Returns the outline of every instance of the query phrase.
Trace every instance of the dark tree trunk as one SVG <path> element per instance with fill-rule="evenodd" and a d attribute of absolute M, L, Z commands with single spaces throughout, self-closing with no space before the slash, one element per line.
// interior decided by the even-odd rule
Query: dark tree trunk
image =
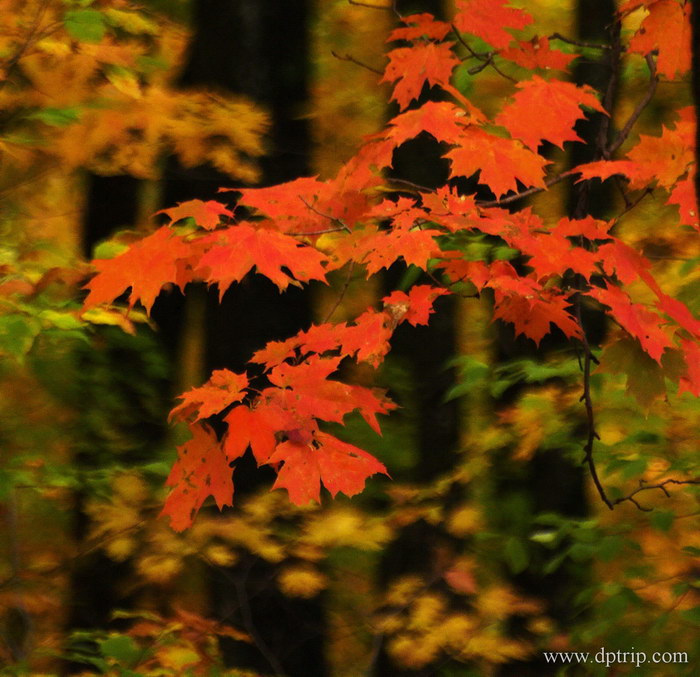
<path fill-rule="evenodd" d="M 303 112 L 308 98 L 308 3 L 304 0 L 275 3 L 252 0 L 198 0 L 194 7 L 195 36 L 180 84 L 184 87 L 207 86 L 245 95 L 269 112 L 272 122 L 268 151 L 262 161 L 262 185 L 271 185 L 309 174 L 310 134 Z M 215 613 L 222 620 L 236 624 L 254 637 L 254 645 L 228 640 L 222 642 L 225 661 L 231 666 L 293 677 L 323 677 L 327 674 L 324 655 L 325 622 L 320 600 L 300 601 L 285 597 L 274 586 L 275 566 L 249 554 L 232 568 L 212 571 L 212 590 Z M 293 288 L 281 295 L 272 283 L 258 276 L 248 276 L 241 284 L 232 286 L 219 304 L 216 288 L 207 295 L 206 370 L 225 367 L 241 371 L 253 352 L 270 340 L 288 337 L 311 322 L 309 292 Z M 170 204 L 195 197 L 216 199 L 215 190 L 228 181 L 214 172 L 198 170 L 194 177 L 171 162 L 165 199 Z M 235 480 L 238 499 L 264 483 L 270 484 L 272 474 L 256 468 L 253 460 L 246 458 L 237 464 Z"/>
<path fill-rule="evenodd" d="M 700 121 L 700 4 L 696 1 L 691 3 L 692 43 L 692 78 L 693 96 L 695 105 L 696 119 Z M 696 194 L 700 206 L 700 170 L 696 169 L 700 162 L 696 162 L 696 167 L 695 180 Z M 696 160 L 700 160 L 700 123 L 696 127 Z M 700 213 L 700 207 L 697 212 Z"/>
<path fill-rule="evenodd" d="M 499 493 L 506 501 L 509 494 L 518 493 L 527 498 L 528 508 L 532 516 L 543 513 L 553 513 L 572 518 L 583 518 L 589 511 L 585 492 L 586 474 L 580 462 L 564 457 L 558 449 L 537 451 L 524 475 L 515 473 L 500 486 Z M 590 574 L 588 564 L 566 562 L 552 573 L 543 574 L 540 569 L 530 567 L 512 579 L 525 594 L 543 600 L 548 614 L 565 633 L 571 622 L 582 611 L 573 602 L 575 594 L 585 584 Z M 611 0 L 579 0 L 577 4 L 577 38 L 586 42 L 609 43 L 615 32 L 615 3 Z M 589 215 L 604 219 L 609 213 L 612 197 L 611 185 L 587 181 L 576 185 L 569 195 L 569 211 L 572 218 L 583 218 Z M 571 162 L 577 164 L 600 159 L 600 144 L 606 141 L 607 119 L 602 113 L 593 113 L 577 124 L 576 131 L 585 143 L 572 143 Z M 605 95 L 612 81 L 616 79 L 617 56 L 609 54 L 597 61 L 580 59 L 574 71 L 574 79 L 578 85 L 587 84 Z M 498 670 L 498 677 L 543 677 L 557 674 L 557 669 L 546 663 L 541 655 L 530 660 L 506 664 Z M 535 354 L 532 341 L 512 340 L 513 332 L 510 326 L 501 330 L 503 357 L 509 359 Z M 592 315 L 582 310 L 583 325 L 592 345 L 596 345 L 604 335 L 604 317 L 599 313 Z M 558 333 L 545 339 L 536 355 L 563 348 L 568 343 L 563 335 Z M 519 387 L 504 392 L 505 400 L 512 400 L 518 395 Z M 609 104 L 614 106 L 614 93 L 612 89 Z M 514 623 L 513 628 L 516 634 L 521 631 Z M 551 551 L 548 557 L 554 557 L 557 551 Z"/>
<path fill-rule="evenodd" d="M 445 402 L 445 395 L 456 381 L 454 369 L 448 368 L 447 363 L 456 353 L 455 298 L 438 298 L 429 327 L 399 327 L 394 335 L 389 360 L 395 360 L 407 370 L 414 389 L 417 460 L 414 467 L 402 478 L 414 483 L 428 485 L 455 467 L 459 437 L 459 407 L 456 401 Z M 401 530 L 393 542 L 386 547 L 380 567 L 379 584 L 384 588 L 397 578 L 409 574 L 418 575 L 427 581 L 434 577 L 437 551 L 454 547 L 453 539 L 439 527 L 420 520 Z M 445 149 L 431 137 L 423 135 L 402 145 L 394 155 L 393 174 L 399 178 L 427 187 L 444 185 L 448 177 L 448 163 L 441 156 Z M 373 667 L 376 677 L 419 677 L 436 674 L 436 664 L 421 669 L 401 670 L 381 646 Z M 442 15 L 442 3 L 437 0 L 424 0 L 420 2 L 399 1 L 396 8 L 403 16 L 418 12 L 428 12 L 438 17 Z M 397 264 L 385 275 L 383 291 L 387 294 L 403 285 L 408 273 L 405 266 Z M 426 88 L 418 104 L 432 98 L 433 93 Z M 440 670 L 448 670 L 453 662 L 440 660 Z M 426 277 L 416 282 L 432 284 L 432 280 Z M 399 113 L 393 105 L 390 115 Z"/>

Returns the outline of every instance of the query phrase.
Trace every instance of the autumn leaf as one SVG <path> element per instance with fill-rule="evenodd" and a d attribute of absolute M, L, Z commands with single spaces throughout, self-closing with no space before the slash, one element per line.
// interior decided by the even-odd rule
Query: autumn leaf
<path fill-rule="evenodd" d="M 547 69 L 566 70 L 571 61 L 576 58 L 576 54 L 568 54 L 559 50 L 551 49 L 548 37 L 536 37 L 528 41 L 519 41 L 515 46 L 499 51 L 500 56 L 530 70 L 535 69 Z"/>
<path fill-rule="evenodd" d="M 645 3 L 648 14 L 629 43 L 629 51 L 644 55 L 658 49 L 657 68 L 659 74 L 671 80 L 686 73 L 691 67 L 691 33 L 690 20 L 691 2 L 679 4 L 676 0 L 656 0 L 655 2 Z"/>
<path fill-rule="evenodd" d="M 149 314 L 151 308 L 163 285 L 178 282 L 181 274 L 178 262 L 188 258 L 192 253 L 187 244 L 169 228 L 164 226 L 151 235 L 131 244 L 125 252 L 112 259 L 97 259 L 92 262 L 98 272 L 85 287 L 89 292 L 83 306 L 86 310 L 102 303 L 110 303 L 130 288 L 129 305 L 133 306 L 139 300 Z"/>
<path fill-rule="evenodd" d="M 380 230 L 375 227 L 368 227 L 362 231 L 357 231 L 338 240 L 332 254 L 334 259 L 333 268 L 339 268 L 353 260 L 365 266 L 368 277 L 384 268 L 388 268 L 402 257 L 407 265 L 413 265 L 425 269 L 428 262 L 439 250 L 434 238 L 442 233 L 435 229 L 396 229 L 388 231 Z"/>
<path fill-rule="evenodd" d="M 232 461 L 243 455 L 249 445 L 258 464 L 265 464 L 274 451 L 278 441 L 276 435 L 280 431 L 293 427 L 293 418 L 276 406 L 265 403 L 258 403 L 253 409 L 245 405 L 240 405 L 234 408 L 226 415 L 225 420 L 228 429 L 223 441 L 223 446 L 228 460 Z"/>
<path fill-rule="evenodd" d="M 225 369 L 213 371 L 211 377 L 203 386 L 194 388 L 180 396 L 182 402 L 171 411 L 170 418 L 185 420 L 194 414 L 194 420 L 206 418 L 220 412 L 231 404 L 242 400 L 246 395 L 246 389 L 248 385 L 248 379 L 246 374 L 238 374 Z"/>
<path fill-rule="evenodd" d="M 295 239 L 277 231 L 253 227 L 244 222 L 227 229 L 214 233 L 204 240 L 210 247 L 200 260 L 196 271 L 206 282 L 218 284 L 221 297 L 233 282 L 240 281 L 254 266 L 258 273 L 267 277 L 282 291 L 293 281 L 325 280 L 325 271 L 323 264 L 327 258 L 314 248 L 304 245 Z"/>
<path fill-rule="evenodd" d="M 166 481 L 166 486 L 173 487 L 160 514 L 169 516 L 171 527 L 176 531 L 182 531 L 191 525 L 197 512 L 208 497 L 213 496 L 219 509 L 232 505 L 233 488 L 232 471 L 228 464 L 228 460 L 216 436 L 210 428 L 203 424 L 195 424 L 190 428 L 193 435 L 192 439 L 178 449 L 178 457 Z"/>
<path fill-rule="evenodd" d="M 415 137 L 424 132 L 428 133 L 437 140 L 451 144 L 456 144 L 465 127 L 471 121 L 465 111 L 452 103 L 444 101 L 440 102 L 430 101 L 418 108 L 401 113 L 391 120 L 389 130 L 385 138 L 391 141 L 394 147 L 398 147 L 407 140 Z"/>
<path fill-rule="evenodd" d="M 680 124 L 677 128 L 673 129 L 664 126 L 661 136 L 640 135 L 638 143 L 627 153 L 627 159 L 621 160 L 597 161 L 576 166 L 575 171 L 581 174 L 581 179 L 599 178 L 604 180 L 615 174 L 622 174 L 628 178 L 632 189 L 643 189 L 653 182 L 668 189 L 675 185 L 679 177 L 684 175 L 695 158 L 692 145 L 688 143 L 688 135 Z"/>
<path fill-rule="evenodd" d="M 521 9 L 514 8 L 508 5 L 506 0 L 457 0 L 457 9 L 454 19 L 455 26 L 462 32 L 477 36 L 497 48 L 506 48 L 514 38 L 507 30 L 519 30 L 532 23 L 533 19 L 531 15 Z"/>
<path fill-rule="evenodd" d="M 627 294 L 616 286 L 606 283 L 606 288 L 593 288 L 586 293 L 610 308 L 617 322 L 632 336 L 638 339 L 643 349 L 659 364 L 665 349 L 673 346 L 663 326 L 660 316 L 639 303 L 633 303 Z"/>
<path fill-rule="evenodd" d="M 431 42 L 416 45 L 409 48 L 398 48 L 388 53 L 389 63 L 386 68 L 381 82 L 397 82 L 391 99 L 398 101 L 401 110 L 405 109 L 411 101 L 419 97 L 425 83 L 435 86 L 448 84 L 453 70 L 460 62 L 453 53 L 451 49 L 453 43 L 444 43 L 436 44 Z"/>
<path fill-rule="evenodd" d="M 207 230 L 214 230 L 221 222 L 221 216 L 226 216 L 233 219 L 233 213 L 220 202 L 211 200 L 205 202 L 198 199 L 180 203 L 176 207 L 160 210 L 156 214 L 164 214 L 170 218 L 173 223 L 186 218 L 193 218 L 196 224 Z"/>
<path fill-rule="evenodd" d="M 687 177 L 678 181 L 673 188 L 666 204 L 678 204 L 681 224 L 686 225 L 690 225 L 700 232 L 700 220 L 698 216 L 698 201 L 695 186 L 695 171 L 691 171 Z"/>
<path fill-rule="evenodd" d="M 516 336 L 522 334 L 530 338 L 538 345 L 543 337 L 551 331 L 551 324 L 555 325 L 568 337 L 581 337 L 581 329 L 567 309 L 571 304 L 567 297 L 554 293 L 542 292 L 540 296 L 527 297 L 516 294 L 505 294 L 497 290 L 494 311 L 494 317 L 513 324 L 515 329 Z"/>
<path fill-rule="evenodd" d="M 513 97 L 512 102 L 506 105 L 495 120 L 496 124 L 504 126 L 513 138 L 518 139 L 535 152 L 542 141 L 548 141 L 560 147 L 567 141 L 582 141 L 573 129 L 575 122 L 583 117 L 580 106 L 587 106 L 600 112 L 606 113 L 593 91 L 589 86 L 580 87 L 564 81 L 547 81 L 534 74 L 532 79 L 516 84 L 519 90 Z"/>
<path fill-rule="evenodd" d="M 469 128 L 460 138 L 458 147 L 450 151 L 444 156 L 451 161 L 451 177 L 460 176 L 469 177 L 479 171 L 479 183 L 486 184 L 497 197 L 518 189 L 516 182 L 520 181 L 523 185 L 544 188 L 545 165 L 549 163 L 545 158 L 522 146 L 519 141 L 498 137 L 476 128 Z"/>
<path fill-rule="evenodd" d="M 322 483 L 334 498 L 339 491 L 351 497 L 363 490 L 367 477 L 377 473 L 389 475 L 384 465 L 371 455 L 355 446 L 342 441 L 326 433 L 317 433 L 316 439 L 319 444 L 318 462 Z"/>
<path fill-rule="evenodd" d="M 436 288 L 430 285 L 414 285 L 407 294 L 398 290 L 382 299 L 386 311 L 390 313 L 395 323 L 406 321 L 413 326 L 428 325 L 430 315 L 434 312 L 433 303 L 438 297 L 450 293 L 445 289 Z"/>
<path fill-rule="evenodd" d="M 351 497 L 363 490 L 367 477 L 377 473 L 387 474 L 386 468 L 370 454 L 350 444 L 341 441 L 327 433 L 318 433 L 316 437 L 317 445 L 304 445 L 290 441 L 281 443 L 268 463 L 283 463 L 272 489 L 283 488 L 288 491 L 290 501 L 296 505 L 304 505 L 311 501 L 320 502 L 320 489 L 322 482 L 334 498 L 339 491 Z"/>
<path fill-rule="evenodd" d="M 443 40 L 451 30 L 450 25 L 445 22 L 436 20 L 432 14 L 424 13 L 401 17 L 401 21 L 407 26 L 394 29 L 389 35 L 386 42 L 402 40 L 412 41 L 422 37 L 437 40 Z"/>

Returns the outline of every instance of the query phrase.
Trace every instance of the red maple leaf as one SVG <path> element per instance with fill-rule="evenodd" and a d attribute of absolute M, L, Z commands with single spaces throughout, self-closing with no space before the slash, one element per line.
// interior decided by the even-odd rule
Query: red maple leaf
<path fill-rule="evenodd" d="M 439 102 L 429 101 L 418 108 L 401 113 L 391 120 L 389 130 L 385 137 L 393 142 L 395 147 L 400 145 L 407 140 L 415 137 L 424 132 L 433 136 L 436 140 L 452 144 L 457 143 L 467 124 L 473 120 L 463 109 L 450 102 L 443 101 Z"/>
<path fill-rule="evenodd" d="M 415 45 L 409 48 L 398 48 L 388 53 L 389 63 L 386 68 L 381 82 L 397 82 L 391 99 L 398 101 L 401 110 L 405 109 L 412 100 L 418 98 L 426 81 L 431 85 L 448 85 L 453 70 L 460 62 L 451 50 L 452 43 L 443 43 L 437 44 L 430 42 Z"/>
<path fill-rule="evenodd" d="M 679 75 L 681 76 L 690 69 L 692 52 L 691 45 L 690 11 L 692 3 L 688 2 L 681 4 L 675 0 L 657 0 L 653 2 L 644 2 L 649 13 L 642 22 L 636 33 L 629 42 L 629 51 L 644 55 L 658 49 L 657 67 L 658 73 L 672 80 Z"/>
<path fill-rule="evenodd" d="M 429 39 L 441 40 L 452 30 L 448 23 L 441 21 L 437 21 L 433 15 L 428 13 L 422 13 L 401 17 L 401 21 L 407 26 L 394 29 L 385 42 L 390 42 L 400 40 L 405 40 L 410 41 L 425 37 Z"/>
<path fill-rule="evenodd" d="M 700 232 L 700 219 L 698 216 L 698 200 L 695 185 L 695 167 L 689 172 L 687 177 L 678 181 L 673 188 L 666 204 L 674 204 L 678 205 L 681 222 L 684 225 L 690 225 Z"/>
<path fill-rule="evenodd" d="M 655 360 L 660 364 L 665 349 L 673 346 L 663 326 L 663 322 L 660 316 L 639 303 L 633 303 L 627 294 L 618 287 L 606 283 L 607 288 L 593 288 L 586 293 L 610 308 L 615 319 L 630 335 L 638 339 L 643 349 Z"/>
<path fill-rule="evenodd" d="M 232 218 L 233 214 L 226 206 L 217 201 L 210 200 L 205 202 L 198 199 L 180 203 L 176 207 L 160 210 L 155 214 L 165 214 L 170 218 L 173 223 L 186 218 L 193 218 L 197 225 L 210 231 L 220 225 L 222 215 Z"/>
<path fill-rule="evenodd" d="M 228 427 L 223 443 L 227 458 L 231 461 L 243 455 L 249 445 L 258 464 L 266 463 L 278 444 L 277 434 L 281 431 L 293 429 L 298 425 L 293 416 L 286 412 L 277 405 L 259 401 L 253 409 L 244 405 L 240 405 L 231 410 L 224 419 Z"/>
<path fill-rule="evenodd" d="M 294 238 L 274 230 L 254 227 L 245 223 L 214 233 L 206 238 L 210 248 L 201 258 L 198 265 L 197 272 L 206 282 L 218 284 L 221 297 L 234 281 L 240 281 L 254 266 L 258 273 L 267 277 L 283 291 L 293 281 L 325 280 L 325 270 L 322 264 L 326 261 L 326 257 L 314 248 L 304 245 Z M 289 274 L 282 269 L 289 270 Z"/>
<path fill-rule="evenodd" d="M 604 113 L 606 112 L 589 86 L 580 87 L 564 81 L 547 81 L 534 74 L 532 79 L 517 83 L 519 90 L 514 96 L 511 103 L 507 104 L 494 121 L 508 130 L 512 137 L 520 140 L 535 152 L 543 140 L 548 141 L 563 148 L 563 142 L 581 140 L 573 128 L 575 122 L 584 116 L 580 106 L 587 106 Z"/>
<path fill-rule="evenodd" d="M 507 294 L 497 291 L 493 317 L 512 323 L 515 328 L 516 335 L 523 334 L 535 341 L 538 345 L 542 338 L 551 331 L 551 323 L 557 326 L 567 337 L 581 337 L 581 331 L 579 326 L 566 308 L 571 305 L 567 298 L 554 292 L 544 292 L 538 297 L 525 297 L 514 294 Z"/>
<path fill-rule="evenodd" d="M 179 262 L 191 256 L 191 248 L 168 227 L 164 226 L 152 234 L 130 245 L 126 251 L 113 259 L 97 259 L 92 262 L 98 273 L 84 287 L 90 291 L 84 302 L 84 308 L 87 309 L 102 303 L 110 303 L 131 287 L 129 302 L 130 308 L 139 300 L 145 308 L 149 312 L 163 285 L 170 283 L 182 284 L 182 272 Z"/>
<path fill-rule="evenodd" d="M 273 489 L 283 488 L 288 491 L 290 501 L 296 505 L 304 505 L 311 501 L 320 502 L 320 493 L 321 481 L 334 497 L 340 491 L 351 497 L 363 490 L 367 477 L 377 473 L 388 474 L 383 464 L 366 452 L 350 444 L 343 442 L 328 434 L 318 432 L 315 438 L 316 444 L 305 444 L 289 441 L 280 443 L 268 463 L 282 463 Z"/>
<path fill-rule="evenodd" d="M 406 321 L 413 326 L 424 325 L 428 324 L 430 314 L 434 313 L 433 304 L 437 297 L 450 293 L 445 289 L 441 289 L 428 285 L 414 285 L 407 294 L 401 291 L 396 291 L 382 299 L 385 308 L 391 315 L 395 323 Z"/>
<path fill-rule="evenodd" d="M 180 420 L 184 420 L 194 415 L 194 420 L 206 418 L 220 412 L 231 404 L 242 400 L 246 395 L 246 389 L 248 385 L 248 379 L 246 374 L 238 374 L 226 369 L 214 370 L 211 377 L 204 385 L 190 390 L 179 397 L 183 401 L 170 412 L 170 418 L 176 418 Z"/>
<path fill-rule="evenodd" d="M 484 40 L 497 48 L 506 48 L 514 37 L 507 30 L 518 30 L 522 29 L 533 21 L 532 16 L 523 10 L 507 6 L 507 0 L 457 0 L 457 11 L 454 18 L 454 24 L 460 31 L 474 35 Z"/>
<path fill-rule="evenodd" d="M 197 512 L 208 497 L 213 496 L 220 511 L 226 505 L 231 506 L 233 493 L 232 469 L 228 466 L 228 460 L 216 436 L 210 428 L 203 424 L 196 424 L 190 427 L 194 437 L 178 449 L 178 457 L 166 481 L 166 486 L 173 487 L 165 502 L 161 515 L 169 515 L 171 527 L 177 531 L 182 531 L 191 525 Z"/>
<path fill-rule="evenodd" d="M 571 61 L 576 58 L 576 54 L 570 54 L 550 48 L 549 39 L 545 37 L 535 37 L 528 41 L 519 41 L 517 45 L 501 51 L 500 56 L 513 62 L 524 68 L 531 69 L 548 69 L 565 70 Z"/>
<path fill-rule="evenodd" d="M 469 177 L 479 171 L 479 183 L 486 184 L 493 192 L 498 197 L 517 189 L 517 180 L 526 186 L 544 187 L 545 165 L 549 163 L 545 158 L 526 148 L 518 141 L 495 136 L 477 128 L 470 128 L 460 137 L 459 146 L 445 155 L 451 162 L 451 177 L 462 176 Z"/>

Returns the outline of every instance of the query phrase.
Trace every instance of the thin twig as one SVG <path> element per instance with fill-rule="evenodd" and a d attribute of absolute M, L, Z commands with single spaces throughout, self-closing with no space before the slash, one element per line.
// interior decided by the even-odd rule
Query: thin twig
<path fill-rule="evenodd" d="M 305 232 L 289 232 L 285 234 L 292 236 L 313 236 L 320 235 L 337 232 L 346 231 L 345 227 L 338 227 L 336 228 L 330 228 L 322 230 Z"/>
<path fill-rule="evenodd" d="M 342 61 L 347 61 L 360 66 L 374 73 L 382 76 L 384 72 L 360 61 L 354 57 L 348 54 L 343 56 L 332 50 L 331 53 L 334 57 Z"/>
<path fill-rule="evenodd" d="M 495 62 L 494 59 L 496 52 L 492 51 L 485 53 L 476 53 L 462 37 L 454 24 L 451 24 L 452 31 L 455 35 L 460 43 L 467 49 L 470 54 L 470 58 L 476 58 L 484 63 L 467 70 L 471 76 L 480 72 L 490 65 L 498 74 L 512 82 L 517 82 L 517 80 L 502 71 Z"/>
<path fill-rule="evenodd" d="M 659 81 L 653 56 L 647 53 L 646 59 L 650 72 L 650 82 L 644 97 L 640 100 L 627 121 L 616 137 L 614 141 L 609 144 L 606 150 L 607 157 L 610 157 L 622 144 L 628 136 L 632 128 L 654 95 Z"/>
<path fill-rule="evenodd" d="M 617 94 L 620 72 L 622 45 L 620 36 L 621 32 L 621 21 L 616 21 L 611 28 L 611 50 L 607 59 L 610 71 L 610 75 L 602 102 L 602 106 L 606 113 L 600 121 L 595 141 L 596 152 L 601 158 L 609 159 L 608 145 L 609 132 L 614 103 Z"/>
<path fill-rule="evenodd" d="M 581 47 L 598 49 L 609 50 L 613 48 L 609 45 L 600 43 L 593 43 L 582 41 L 574 40 L 564 36 L 557 32 L 556 32 L 549 36 L 549 40 L 559 40 L 566 43 Z"/>
<path fill-rule="evenodd" d="M 476 201 L 478 207 L 496 207 L 508 204 L 529 196 L 535 194 L 545 191 L 550 187 L 560 182 L 573 174 L 577 173 L 576 170 L 569 170 L 560 174 L 545 181 L 545 187 L 534 187 L 512 195 L 500 199 L 488 201 Z"/>
<path fill-rule="evenodd" d="M 341 220 L 331 215 L 324 213 L 320 211 L 312 205 L 307 202 L 300 194 L 299 199 L 304 203 L 306 207 L 315 213 L 329 220 L 334 223 L 338 224 L 339 230 L 343 230 L 349 233 L 353 231 Z"/>
<path fill-rule="evenodd" d="M 641 492 L 658 489 L 663 492 L 666 498 L 670 498 L 671 495 L 666 488 L 667 485 L 700 485 L 700 479 L 682 480 L 668 479 L 655 484 L 647 484 L 644 480 L 640 480 L 640 486 L 635 490 L 626 496 L 618 498 L 613 502 L 613 506 L 627 501 L 631 502 L 639 509 L 646 512 L 651 512 L 651 508 L 644 507 L 639 504 L 634 497 Z"/>
<path fill-rule="evenodd" d="M 581 399 L 584 403 L 587 420 L 587 439 L 584 449 L 585 454 L 584 461 L 588 466 L 591 477 L 602 501 L 607 505 L 609 509 L 613 511 L 613 505 L 609 499 L 598 475 L 593 455 L 594 441 L 600 438 L 595 428 L 595 420 L 590 388 L 590 380 L 592 355 L 581 317 L 581 296 L 580 292 L 576 295 L 575 309 L 577 322 L 581 331 L 581 342 L 584 353 L 583 376 L 583 393 Z"/>
<path fill-rule="evenodd" d="M 322 323 L 323 324 L 327 323 L 340 305 L 341 304 L 350 285 L 352 280 L 352 276 L 354 271 L 355 262 L 354 260 L 349 263 L 348 272 L 346 278 L 338 296 L 334 304 L 328 312 Z"/>
<path fill-rule="evenodd" d="M 378 5 L 370 3 L 362 2 L 359 0 L 348 0 L 348 3 L 351 5 L 364 7 L 372 9 L 387 11 L 395 11 L 395 2 L 388 5 Z"/>

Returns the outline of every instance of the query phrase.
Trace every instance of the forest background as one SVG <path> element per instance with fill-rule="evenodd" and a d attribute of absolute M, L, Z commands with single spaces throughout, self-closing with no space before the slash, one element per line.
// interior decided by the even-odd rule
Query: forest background
<path fill-rule="evenodd" d="M 323 429 L 377 456 L 392 478 L 372 474 L 362 495 L 294 504 L 294 489 L 269 491 L 276 473 L 247 454 L 237 461 L 235 505 L 220 511 L 207 502 L 193 521 L 177 507 L 162 517 L 172 464 L 188 438 L 185 424 L 167 424 L 178 394 L 204 383 L 215 368 L 241 372 L 254 352 L 328 319 L 351 322 L 392 293 L 445 283 L 441 273 L 397 260 L 369 278 L 353 263 L 329 275 L 330 283 L 293 284 L 283 293 L 264 276 L 250 274 L 222 295 L 200 282 L 161 293 L 148 313 L 113 294 L 114 304 L 83 304 L 96 259 L 116 261 L 164 223 L 179 223 L 183 235 L 227 220 L 236 198 L 218 188 L 272 186 L 306 176 L 335 177 L 367 135 L 375 134 L 403 108 L 446 99 L 433 87 L 396 95 L 403 78 L 385 73 L 387 49 L 444 42 L 427 19 L 400 20 L 426 11 L 447 22 L 459 61 L 449 81 L 434 80 L 494 117 L 524 80 L 550 75 L 594 88 L 610 113 L 615 156 L 646 165 L 646 173 L 616 176 L 592 165 L 585 183 L 559 179 L 540 191 L 516 184 L 533 211 L 547 219 L 615 219 L 615 235 L 645 256 L 663 291 L 698 313 L 698 242 L 693 179 L 690 3 L 673 0 L 614 3 L 607 0 L 513 2 L 534 17 L 532 25 L 507 10 L 498 43 L 488 43 L 471 24 L 449 25 L 467 3 L 284 2 L 127 2 L 119 0 L 1 0 L 0 5 L 0 192 L 2 240 L 0 271 L 1 428 L 0 655 L 2 674 L 386 676 L 695 675 L 700 661 L 698 578 L 697 434 L 700 412 L 691 362 L 654 361 L 648 342 L 592 305 L 582 308 L 590 347 L 565 341 L 564 331 L 533 337 L 532 327 L 493 320 L 494 295 L 472 283 L 434 300 L 430 322 L 400 323 L 408 308 L 386 300 L 383 312 L 394 313 L 390 353 L 342 368 L 346 381 L 385 389 L 399 408 L 381 418 L 381 437 L 356 413 Z M 395 143 L 385 193 L 388 199 L 414 198 L 445 183 L 486 203 L 505 196 L 466 173 L 451 176 L 439 138 L 419 130 Z M 591 154 L 605 116 L 590 98 L 571 121 L 584 142 L 534 144 L 560 170 L 601 158 Z M 560 667 L 547 662 L 542 651 L 599 651 L 687 652 L 687 664 Z M 519 250 L 496 236 L 462 242 L 466 260 L 523 264 Z M 617 17 L 627 46 L 610 100 L 606 100 Z M 608 509 L 589 470 L 594 431 L 597 472 L 613 510 Z M 683 325 L 697 332 L 697 320 L 683 314 Z M 216 408 L 210 424 L 221 434 Z"/>

